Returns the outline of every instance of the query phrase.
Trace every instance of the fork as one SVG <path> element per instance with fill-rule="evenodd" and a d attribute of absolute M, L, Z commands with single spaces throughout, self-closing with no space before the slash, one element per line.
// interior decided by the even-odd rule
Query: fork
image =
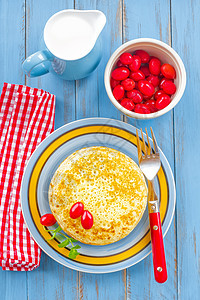
<path fill-rule="evenodd" d="M 167 272 L 165 256 L 163 239 L 161 222 L 159 208 L 159 201 L 155 190 L 153 181 L 159 170 L 161 165 L 159 151 L 157 143 L 152 128 L 150 128 L 153 142 L 154 150 L 152 149 L 148 135 L 147 128 L 145 128 L 147 140 L 148 148 L 145 142 L 142 130 L 141 128 L 141 135 L 142 139 L 140 142 L 138 131 L 136 128 L 137 142 L 138 155 L 139 165 L 141 170 L 145 176 L 148 181 L 148 206 L 150 227 L 151 237 L 152 250 L 155 280 L 160 283 L 164 283 L 167 279 Z"/>

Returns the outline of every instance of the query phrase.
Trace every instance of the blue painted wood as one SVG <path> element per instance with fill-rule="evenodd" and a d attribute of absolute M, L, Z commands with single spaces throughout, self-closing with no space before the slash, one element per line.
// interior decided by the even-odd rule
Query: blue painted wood
<path fill-rule="evenodd" d="M 0 281 L 1 299 L 49 299 L 139 299 L 200 299 L 200 269 L 199 248 L 200 240 L 198 188 L 198 172 L 199 158 L 195 156 L 200 146 L 199 132 L 198 79 L 200 75 L 198 70 L 199 44 L 199 30 L 200 9 L 198 0 L 190 2 L 186 1 L 171 0 L 133 1 L 129 0 L 109 1 L 88 0 L 86 1 L 74 0 L 47 1 L 16 0 L 16 1 L 0 1 L 0 63 L 1 67 L 0 78 L 0 87 L 4 81 L 29 85 L 35 87 L 40 87 L 56 95 L 56 128 L 77 118 L 100 116 L 120 119 L 121 115 L 114 107 L 108 98 L 104 88 L 103 75 L 107 61 L 112 53 L 122 42 L 139 37 L 153 37 L 172 44 L 182 57 L 186 66 L 188 81 L 186 92 L 182 100 L 173 112 L 153 121 L 135 121 L 128 118 L 124 119 L 137 127 L 153 126 L 159 144 L 165 153 L 176 176 L 177 190 L 177 218 L 174 219 L 165 239 L 165 245 L 169 278 L 167 283 L 160 285 L 154 282 L 151 256 L 127 270 L 111 274 L 99 275 L 79 273 L 63 267 L 43 254 L 40 267 L 36 270 L 31 272 L 4 272 L 0 270 Z M 107 15 L 107 24 L 103 33 L 104 48 L 102 61 L 96 71 L 86 79 L 75 82 L 62 81 L 50 74 L 34 79 L 25 78 L 21 69 L 21 64 L 25 57 L 38 50 L 41 33 L 45 23 L 51 15 L 62 9 L 75 7 L 81 9 L 100 9 Z M 194 166 L 190 165 L 193 157 Z M 172 16 L 172 24 L 169 23 Z"/>
<path fill-rule="evenodd" d="M 16 0 L 13 4 L 6 1 L 1 1 L 0 4 L 0 64 L 1 68 L 0 73 L 0 88 L 2 88 L 4 82 L 18 83 L 24 83 L 25 77 L 23 73 L 21 68 L 21 64 L 24 60 L 25 56 L 25 0 Z M 15 15 L 13 19 L 13 12 L 15 12 Z"/>
<path fill-rule="evenodd" d="M 104 30 L 103 35 L 103 55 L 102 60 L 98 69 L 97 70 L 98 87 L 99 109 L 99 116 L 104 117 L 122 120 L 122 115 L 113 105 L 107 95 L 104 84 L 104 73 L 106 65 L 111 55 L 122 43 L 122 0 L 116 1 L 97 1 L 97 9 L 101 10 L 106 15 L 107 19 L 107 23 Z"/>
<path fill-rule="evenodd" d="M 21 64 L 24 59 L 25 55 L 25 26 L 24 22 L 25 18 L 25 5 L 24 1 L 16 0 L 12 4 L 8 1 L 1 1 L 0 4 L 0 62 L 1 69 L 0 74 L 0 89 L 2 89 L 3 83 L 4 81 L 14 83 L 18 83 L 24 84 L 25 78 L 22 72 L 21 68 Z M 23 300 L 27 299 L 27 279 L 26 272 L 20 272 L 2 271 L 0 268 L 0 289 L 1 293 L 0 298 L 8 300 L 16 299 L 16 295 L 18 295 L 19 299 Z M 15 17 L 12 19 L 13 11 L 15 12 Z"/>
<path fill-rule="evenodd" d="M 64 267 L 53 260 L 43 253 L 41 261 L 40 267 L 35 270 L 31 272 L 27 272 L 27 281 L 28 299 L 33 300 L 43 299 L 47 300 L 52 299 L 52 300 L 57 299 L 61 300 L 76 299 L 78 298 L 78 272 L 72 270 L 68 268 Z"/>
<path fill-rule="evenodd" d="M 97 117 L 98 115 L 98 87 L 97 72 L 97 68 L 91 75 L 86 78 L 79 80 L 76 81 L 76 119 L 79 119 L 87 117 Z M 81 1 L 75 0 L 75 9 L 96 9 L 96 1 Z"/>
<path fill-rule="evenodd" d="M 175 113 L 174 117 L 175 123 L 175 153 L 176 171 L 177 193 L 177 241 L 178 263 L 178 299 L 200 299 L 200 224 L 199 213 L 200 209 L 199 192 L 199 174 L 200 158 L 199 154 L 200 144 L 200 128 L 199 85 L 200 72 L 199 65 L 199 51 L 200 43 L 199 39 L 200 31 L 199 23 L 200 15 L 200 10 L 199 1 L 182 1 L 181 5 L 176 1 L 172 1 L 172 42 L 173 46 L 178 52 L 182 58 L 186 68 L 187 76 L 187 85 L 185 93 L 181 101 L 175 109 Z"/>
<path fill-rule="evenodd" d="M 28 273 L 28 296 L 30 300 L 39 299 L 76 299 L 78 294 L 78 273 L 62 266 L 43 253 L 41 261 L 41 266 L 35 271 Z M 63 9 L 74 7 L 74 3 L 72 0 L 66 1 L 52 1 L 47 0 L 43 1 L 27 1 L 26 8 L 26 57 L 34 52 L 39 50 L 40 46 L 40 39 L 46 21 L 55 13 Z M 44 89 L 56 95 L 56 112 L 55 127 L 57 128 L 75 119 L 75 83 L 61 80 L 51 74 L 44 75 L 46 76 L 35 78 L 26 78 L 27 85 L 39 87 Z"/>
<path fill-rule="evenodd" d="M 128 299 L 136 298 L 137 299 L 176 299 L 177 295 L 176 253 L 176 242 L 175 227 L 173 223 L 164 241 L 166 254 L 168 273 L 168 281 L 162 285 L 155 283 L 153 272 L 152 257 L 151 255 L 143 261 L 127 270 L 127 286 Z M 150 37 L 158 39 L 168 43 L 170 42 L 170 5 L 169 1 L 161 1 L 157 0 L 151 1 L 147 1 L 143 0 L 138 2 L 128 1 L 124 1 L 124 17 L 123 21 L 124 27 L 123 37 L 125 41 L 141 37 Z M 137 121 L 130 118 L 125 118 L 128 122 L 140 128 L 141 126 L 143 128 L 152 126 L 159 144 L 166 155 L 173 170 L 174 167 L 174 159 L 173 124 L 173 112 L 156 119 L 149 121 Z"/>

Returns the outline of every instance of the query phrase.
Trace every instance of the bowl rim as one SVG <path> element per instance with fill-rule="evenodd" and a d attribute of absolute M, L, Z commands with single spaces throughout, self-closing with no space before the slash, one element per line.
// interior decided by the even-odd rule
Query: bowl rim
<path fill-rule="evenodd" d="M 185 67 L 182 60 L 176 51 L 171 47 L 167 44 L 159 40 L 151 38 L 137 38 L 139 39 L 134 39 L 127 42 L 118 47 L 114 52 L 109 59 L 105 69 L 104 76 L 104 82 L 107 94 L 110 100 L 116 108 L 124 114 L 132 118 L 139 119 L 151 119 L 159 117 L 173 109 L 181 99 L 183 95 L 185 89 L 186 83 L 186 72 Z M 177 62 L 181 73 L 181 83 L 179 89 L 178 94 L 176 94 L 172 102 L 168 106 L 161 110 L 157 112 L 149 114 L 139 114 L 128 110 L 121 105 L 113 96 L 110 84 L 110 72 L 114 63 L 124 49 L 128 47 L 140 43 L 144 43 L 162 47 L 166 52 L 170 53 Z"/>

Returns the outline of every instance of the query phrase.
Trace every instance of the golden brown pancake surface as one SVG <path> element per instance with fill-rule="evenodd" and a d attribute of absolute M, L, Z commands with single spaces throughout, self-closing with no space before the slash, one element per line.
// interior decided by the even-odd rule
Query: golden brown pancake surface
<path fill-rule="evenodd" d="M 116 150 L 105 147 L 89 147 L 77 151 L 65 159 L 60 165 L 56 171 L 51 181 L 49 189 L 49 201 L 52 212 L 61 227 L 67 234 L 83 243 L 97 245 L 103 245 L 115 242 L 125 237 L 132 231 L 140 220 L 146 207 L 147 199 L 147 189 L 144 177 L 136 163 L 130 158 L 124 154 Z M 88 230 L 84 229 L 81 224 L 81 218 L 75 219 L 70 218 L 69 214 L 71 206 L 78 201 L 84 203 L 84 209 L 88 210 L 92 213 L 94 221 L 93 227 Z"/>

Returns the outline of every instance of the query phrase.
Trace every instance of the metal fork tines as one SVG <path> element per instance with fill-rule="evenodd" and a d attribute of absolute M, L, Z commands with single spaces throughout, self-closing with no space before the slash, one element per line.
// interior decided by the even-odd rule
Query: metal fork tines
<path fill-rule="evenodd" d="M 143 133 L 141 128 L 141 137 L 142 139 L 140 140 L 137 128 L 136 130 L 137 140 L 138 154 L 139 164 L 142 171 L 147 179 L 148 180 L 152 182 L 159 170 L 161 165 L 159 152 L 158 147 L 153 130 L 150 127 L 153 143 L 154 149 L 152 149 L 149 138 L 148 133 L 146 128 L 145 128 L 147 140 L 147 145 L 145 141 Z"/>

